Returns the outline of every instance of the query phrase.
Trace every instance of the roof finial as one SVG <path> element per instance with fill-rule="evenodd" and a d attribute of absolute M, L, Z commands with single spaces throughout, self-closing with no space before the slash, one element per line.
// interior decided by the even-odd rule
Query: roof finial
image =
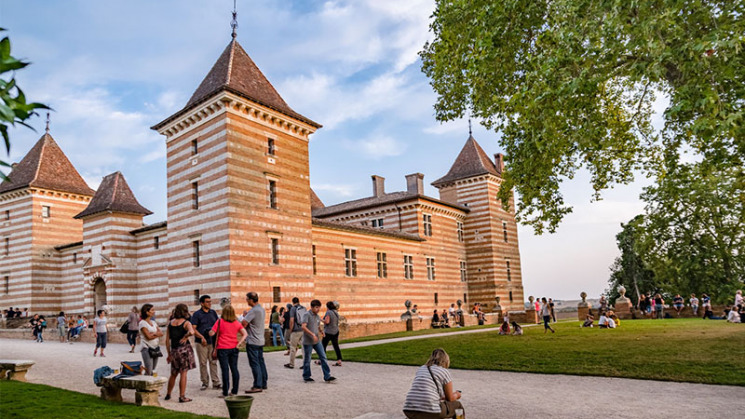
<path fill-rule="evenodd" d="M 50 128 L 50 114 L 51 113 L 47 112 L 46 117 L 46 126 L 45 131 L 48 135 L 49 134 Z"/>
<path fill-rule="evenodd" d="M 468 121 L 469 129 L 469 137 L 473 136 L 472 135 L 472 131 L 471 120 L 469 117 Z"/>
<path fill-rule="evenodd" d="M 234 0 L 234 7 L 232 13 L 232 20 L 230 24 L 230 25 L 232 29 L 232 33 L 231 35 L 233 39 L 235 39 L 237 35 L 236 30 L 238 26 L 237 19 L 237 0 Z"/>

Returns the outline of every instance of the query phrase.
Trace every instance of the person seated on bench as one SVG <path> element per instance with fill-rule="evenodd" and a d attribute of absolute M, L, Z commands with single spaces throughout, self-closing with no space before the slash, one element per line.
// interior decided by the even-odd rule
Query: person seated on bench
<path fill-rule="evenodd" d="M 514 336 L 518 336 L 523 335 L 523 330 L 521 326 L 514 321 L 511 322 L 511 323 L 513 330 L 512 335 Z"/>
<path fill-rule="evenodd" d="M 441 327 L 445 328 L 449 328 L 450 327 L 449 322 L 448 313 L 447 315 L 447 310 L 442 310 L 440 320 L 441 318 Z"/>
<path fill-rule="evenodd" d="M 431 320 L 431 324 L 432 328 L 438 328 L 441 326 L 440 317 L 438 314 L 438 310 L 436 309 L 435 309 Z"/>

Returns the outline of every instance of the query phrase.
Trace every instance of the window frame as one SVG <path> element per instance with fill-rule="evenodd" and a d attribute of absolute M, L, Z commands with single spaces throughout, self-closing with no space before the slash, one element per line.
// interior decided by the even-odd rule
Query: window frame
<path fill-rule="evenodd" d="M 377 272 L 377 279 L 387 279 L 387 252 L 376 252 Z"/>
<path fill-rule="evenodd" d="M 271 260 L 271 264 L 274 265 L 278 265 L 280 264 L 279 255 L 279 238 L 273 237 L 270 238 Z"/>
<path fill-rule="evenodd" d="M 427 279 L 430 281 L 435 281 L 436 277 L 435 268 L 435 258 L 433 257 L 428 257 L 430 256 L 426 257 Z"/>
<path fill-rule="evenodd" d="M 350 247 L 345 247 L 344 250 L 345 274 L 345 276 L 353 278 L 358 276 L 357 267 L 357 249 Z"/>
<path fill-rule="evenodd" d="M 432 237 L 432 214 L 424 213 L 422 214 L 423 226 L 423 234 L 428 237 Z"/>
<path fill-rule="evenodd" d="M 414 270 L 413 255 L 409 255 L 405 254 L 403 255 L 404 261 L 404 279 L 413 280 L 414 278 Z"/>
<path fill-rule="evenodd" d="M 278 209 L 277 196 L 277 181 L 273 179 L 268 179 L 268 191 L 269 207 L 272 209 Z"/>
<path fill-rule="evenodd" d="M 201 247 L 200 240 L 193 240 L 192 243 L 192 254 L 193 268 L 197 268 L 201 267 Z"/>

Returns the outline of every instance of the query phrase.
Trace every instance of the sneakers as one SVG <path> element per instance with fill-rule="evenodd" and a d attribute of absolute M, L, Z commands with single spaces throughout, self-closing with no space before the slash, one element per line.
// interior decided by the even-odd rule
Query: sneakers
<path fill-rule="evenodd" d="M 200 388 L 201 391 L 204 391 L 208 389 L 208 385 L 206 384 L 202 384 Z"/>
<path fill-rule="evenodd" d="M 334 377 L 333 376 L 329 377 L 330 378 L 324 380 L 325 382 L 330 383 L 335 383 L 337 379 Z"/>
<path fill-rule="evenodd" d="M 219 383 L 215 384 L 214 383 L 212 389 L 222 389 L 222 385 Z"/>
<path fill-rule="evenodd" d="M 304 382 L 307 383 L 314 383 L 315 381 L 315 380 L 311 378 L 304 379 Z"/>
<path fill-rule="evenodd" d="M 294 369 L 294 365 L 287 363 L 289 364 L 284 364 L 284 367 L 290 369 Z"/>
<path fill-rule="evenodd" d="M 263 391 L 262 388 L 259 388 L 253 387 L 250 389 L 245 391 L 246 394 L 259 393 Z"/>

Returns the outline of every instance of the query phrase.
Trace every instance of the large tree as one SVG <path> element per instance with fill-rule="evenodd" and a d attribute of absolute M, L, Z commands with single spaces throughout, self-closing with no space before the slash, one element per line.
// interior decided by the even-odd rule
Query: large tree
<path fill-rule="evenodd" d="M 596 197 L 613 184 L 630 182 L 636 169 L 652 177 L 664 172 L 662 160 L 678 161 L 686 151 L 723 168 L 741 165 L 745 154 L 745 0 L 647 0 L 438 0 L 431 27 L 434 37 L 422 50 L 423 69 L 438 96 L 435 107 L 436 117 L 444 122 L 470 114 L 498 132 L 509 163 L 504 179 L 502 198 L 506 205 L 512 187 L 518 194 L 518 219 L 533 226 L 537 233 L 554 230 L 571 208 L 565 204 L 559 187 L 562 181 L 573 177 L 581 167 L 589 171 Z M 657 95 L 669 99 L 663 113 L 664 129 L 654 130 L 651 123 Z"/>
<path fill-rule="evenodd" d="M 627 295 L 635 306 L 638 304 L 640 293 L 662 291 L 656 282 L 654 272 L 650 270 L 644 258 L 638 249 L 640 240 L 644 233 L 642 226 L 645 218 L 640 214 L 627 223 L 621 225 L 622 231 L 615 236 L 620 252 L 620 256 L 616 258 L 611 268 L 611 275 L 609 281 L 609 288 L 606 292 L 612 305 L 619 296 L 618 287 L 623 285 L 627 291 Z"/>

